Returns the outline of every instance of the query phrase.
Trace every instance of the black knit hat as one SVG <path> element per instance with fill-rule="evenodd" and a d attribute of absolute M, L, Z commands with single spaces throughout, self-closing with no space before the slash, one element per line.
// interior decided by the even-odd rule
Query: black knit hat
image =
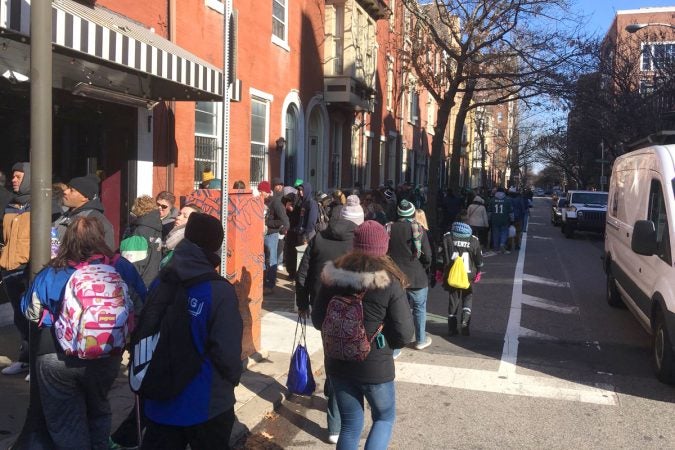
<path fill-rule="evenodd" d="M 220 249 L 224 238 L 224 233 L 222 225 L 220 221 L 211 215 L 203 213 L 194 212 L 189 215 L 185 230 L 184 237 L 201 248 L 206 252 L 215 253 Z"/>
<path fill-rule="evenodd" d="M 87 175 L 87 176 L 72 178 L 68 184 L 69 187 L 76 190 L 86 198 L 89 200 L 93 200 L 98 198 L 99 192 L 99 182 L 98 178 L 94 175 Z"/>

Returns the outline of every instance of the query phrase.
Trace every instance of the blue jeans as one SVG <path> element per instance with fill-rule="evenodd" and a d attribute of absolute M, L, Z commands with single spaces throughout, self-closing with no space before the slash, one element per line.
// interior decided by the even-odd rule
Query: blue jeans
<path fill-rule="evenodd" d="M 505 247 L 507 242 L 508 236 L 508 229 L 509 225 L 508 224 L 499 226 L 492 225 L 492 236 L 493 246 L 494 250 L 499 250 L 503 247 Z"/>
<path fill-rule="evenodd" d="M 420 289 L 407 289 L 406 292 L 412 311 L 414 322 L 416 342 L 421 344 L 425 342 L 426 338 L 425 327 L 426 329 L 426 306 L 428 294 L 428 287 Z"/>
<path fill-rule="evenodd" d="M 394 381 L 378 384 L 367 384 L 337 377 L 330 376 L 341 417 L 341 426 L 339 439 L 337 445 L 337 450 L 355 450 L 359 448 L 359 443 L 364 424 L 364 396 L 370 406 L 373 424 L 365 444 L 365 450 L 383 450 L 387 449 L 392 434 L 396 413 L 395 390 Z"/>
<path fill-rule="evenodd" d="M 264 283 L 264 287 L 273 288 L 276 286 L 277 271 L 278 263 L 278 251 L 279 233 L 272 233 L 265 235 L 264 240 L 265 266 Z"/>
<path fill-rule="evenodd" d="M 324 386 L 324 394 L 327 398 L 327 427 L 329 435 L 340 435 L 341 423 L 340 415 L 334 390 L 329 376 L 326 379 Z"/>

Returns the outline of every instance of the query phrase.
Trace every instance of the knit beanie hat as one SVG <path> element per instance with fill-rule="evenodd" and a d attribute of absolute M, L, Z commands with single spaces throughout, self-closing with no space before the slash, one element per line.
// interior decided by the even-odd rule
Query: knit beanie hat
<path fill-rule="evenodd" d="M 415 206 L 407 200 L 403 199 L 405 200 L 401 200 L 397 209 L 397 213 L 399 217 L 410 217 L 414 216 L 415 212 Z"/>
<path fill-rule="evenodd" d="M 346 204 L 342 207 L 341 212 L 341 217 L 354 223 L 357 225 L 361 225 L 364 221 L 364 213 L 363 209 L 360 204 L 360 200 L 358 196 L 354 195 L 348 196 Z"/>
<path fill-rule="evenodd" d="M 77 177 L 70 180 L 68 186 L 76 190 L 86 198 L 89 200 L 97 199 L 99 192 L 99 182 L 97 177 L 93 175 L 89 175 L 82 177 Z"/>
<path fill-rule="evenodd" d="M 267 193 L 271 193 L 271 186 L 269 182 L 265 180 L 259 183 L 257 187 L 258 191 Z"/>
<path fill-rule="evenodd" d="M 222 244 L 224 236 L 224 232 L 221 222 L 213 216 L 203 213 L 193 212 L 189 217 L 185 229 L 184 237 L 201 248 L 206 252 L 213 253 L 217 252 L 220 248 Z"/>
<path fill-rule="evenodd" d="M 385 227 L 378 222 L 373 220 L 369 220 L 364 222 L 354 230 L 353 249 L 372 256 L 383 256 L 387 254 L 389 243 L 389 235 Z"/>
<path fill-rule="evenodd" d="M 271 181 L 271 186 L 274 187 L 278 186 L 279 185 L 283 186 L 284 184 L 284 182 L 282 178 L 278 177 L 274 177 Z"/>
<path fill-rule="evenodd" d="M 211 170 L 204 170 L 202 174 L 202 182 L 206 182 L 215 179 L 215 176 Z"/>
<path fill-rule="evenodd" d="M 467 224 L 462 222 L 454 222 L 451 227 L 451 231 L 454 238 L 468 238 L 472 235 L 472 231 L 471 227 Z"/>

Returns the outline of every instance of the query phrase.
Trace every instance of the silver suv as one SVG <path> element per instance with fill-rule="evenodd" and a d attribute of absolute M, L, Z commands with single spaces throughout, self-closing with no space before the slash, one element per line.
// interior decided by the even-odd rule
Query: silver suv
<path fill-rule="evenodd" d="M 605 229 L 607 206 L 608 192 L 588 191 L 574 190 L 567 193 L 561 215 L 561 219 L 562 223 L 561 230 L 567 238 L 573 238 L 575 231 L 588 231 L 604 233 Z"/>

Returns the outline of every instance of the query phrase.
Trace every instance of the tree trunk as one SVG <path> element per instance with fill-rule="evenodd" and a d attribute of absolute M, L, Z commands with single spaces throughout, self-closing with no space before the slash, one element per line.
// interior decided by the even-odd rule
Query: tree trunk
<path fill-rule="evenodd" d="M 438 219 L 439 215 L 438 210 L 438 195 L 440 187 L 440 178 L 437 172 L 441 166 L 441 160 L 445 157 L 444 137 L 451 109 L 454 104 L 454 96 L 451 96 L 446 93 L 443 103 L 439 104 L 437 123 L 434 129 L 435 133 L 432 140 L 430 163 L 431 172 L 430 173 L 427 196 L 426 213 L 428 221 L 434 234 L 433 237 L 438 243 Z"/>
<path fill-rule="evenodd" d="M 460 187 L 460 164 L 462 145 L 462 138 L 465 121 L 468 114 L 470 102 L 471 102 L 476 84 L 475 80 L 472 79 L 466 82 L 466 89 L 463 95 L 455 120 L 452 146 L 451 165 L 449 186 L 455 189 Z"/>

